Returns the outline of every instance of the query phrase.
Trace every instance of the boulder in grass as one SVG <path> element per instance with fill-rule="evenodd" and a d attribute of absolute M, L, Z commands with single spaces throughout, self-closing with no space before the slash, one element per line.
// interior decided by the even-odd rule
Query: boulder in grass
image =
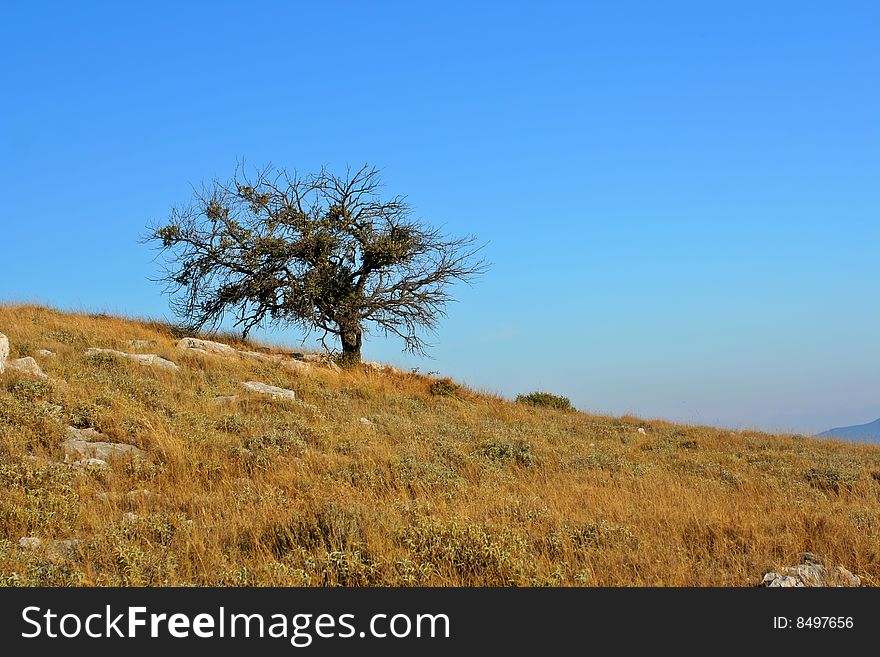
<path fill-rule="evenodd" d="M 842 566 L 837 566 L 831 569 L 826 569 L 814 554 L 806 552 L 800 555 L 804 563 L 794 566 L 787 566 L 776 571 L 768 572 L 762 579 L 761 586 L 774 588 L 803 587 L 861 587 L 861 579 Z"/>
<path fill-rule="evenodd" d="M 293 401 L 297 399 L 295 391 L 278 387 L 255 381 L 242 382 L 242 386 L 252 392 L 268 395 L 276 399 L 285 399 Z"/>
<path fill-rule="evenodd" d="M 121 443 L 114 443 L 103 441 L 95 441 L 79 440 L 69 438 L 61 443 L 65 462 L 88 466 L 79 462 L 90 459 L 98 459 L 105 462 L 113 458 L 123 458 L 146 457 L 147 453 L 132 445 Z"/>
<path fill-rule="evenodd" d="M 10 349 L 8 337 L 4 334 L 0 333 L 0 374 L 4 371 L 5 367 L 5 363 L 10 353 Z"/>
<path fill-rule="evenodd" d="M 172 371 L 179 371 L 179 367 L 173 362 L 163 358 L 155 354 L 132 354 L 111 349 L 99 348 L 89 348 L 86 352 L 87 357 L 102 354 L 111 354 L 118 357 L 132 360 L 140 364 L 147 366 L 151 366 Z"/>
<path fill-rule="evenodd" d="M 7 370 L 15 371 L 40 378 L 49 378 L 42 370 L 39 365 L 33 357 L 28 356 L 22 358 L 7 360 L 4 362 Z"/>
<path fill-rule="evenodd" d="M 191 349 L 213 354 L 232 356 L 236 355 L 237 350 L 230 346 L 225 344 L 213 341 L 190 337 L 186 337 L 178 341 L 177 346 L 182 349 Z"/>

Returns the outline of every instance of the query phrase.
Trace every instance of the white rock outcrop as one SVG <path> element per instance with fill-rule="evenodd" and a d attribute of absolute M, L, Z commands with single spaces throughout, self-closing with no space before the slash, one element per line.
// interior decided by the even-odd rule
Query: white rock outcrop
<path fill-rule="evenodd" d="M 163 358 L 155 354 L 132 354 L 111 349 L 99 348 L 89 348 L 86 352 L 86 356 L 91 356 L 105 353 L 114 355 L 121 358 L 125 358 L 146 366 L 151 366 L 172 371 L 179 371 L 177 364 L 169 360 Z"/>
<path fill-rule="evenodd" d="M 33 357 L 28 356 L 22 358 L 6 360 L 5 363 L 6 369 L 16 371 L 41 378 L 49 378 L 42 370 L 39 365 Z"/>
<path fill-rule="evenodd" d="M 230 346 L 222 343 L 197 338 L 187 337 L 178 341 L 177 346 L 182 349 L 192 349 L 212 354 L 216 354 L 228 356 L 236 356 L 237 350 Z"/>
<path fill-rule="evenodd" d="M 783 567 L 777 571 L 769 572 L 764 575 L 761 586 L 774 588 L 781 587 L 861 587 L 861 579 L 842 566 L 837 566 L 829 570 L 824 567 L 816 556 L 808 552 L 800 555 L 805 562 L 799 565 Z"/>
<path fill-rule="evenodd" d="M 373 361 L 364 361 L 363 364 L 364 366 L 377 372 L 389 374 L 399 374 L 400 372 L 398 369 L 390 365 L 385 364 Z"/>
<path fill-rule="evenodd" d="M 296 400 L 296 395 L 295 391 L 278 387 L 255 381 L 248 381 L 240 384 L 250 391 L 271 396 L 272 398 L 292 400 Z"/>
<path fill-rule="evenodd" d="M 77 467 L 106 467 L 108 461 L 112 458 L 118 458 L 147 457 L 146 452 L 132 445 L 121 443 L 115 443 L 104 440 L 105 435 L 91 428 L 83 429 L 68 427 L 65 433 L 65 439 L 61 445 L 64 455 L 64 461 Z"/>
<path fill-rule="evenodd" d="M 288 354 L 269 353 L 257 351 L 243 350 L 236 349 L 226 344 L 194 337 L 187 337 L 178 341 L 177 346 L 188 352 L 203 355 L 215 355 L 229 357 L 238 357 L 265 363 L 271 363 L 298 372 L 309 372 L 316 366 L 322 366 L 338 372 L 340 368 L 325 355 L 315 354 L 302 354 L 298 353 Z M 380 366 L 385 369 L 390 366 Z"/>
<path fill-rule="evenodd" d="M 38 537 L 29 536 L 20 538 L 18 544 L 21 549 L 32 551 L 39 550 L 45 548 L 46 555 L 50 560 L 57 561 L 71 559 L 76 555 L 76 551 L 82 543 L 79 539 L 67 539 L 44 541 Z"/>
<path fill-rule="evenodd" d="M 92 469 L 108 469 L 110 466 L 105 460 L 97 458 L 88 458 L 86 459 L 81 459 L 76 461 L 71 464 L 72 467 L 85 470 Z"/>
<path fill-rule="evenodd" d="M 57 353 L 47 349 L 38 349 L 35 353 L 40 356 L 45 357 L 50 357 L 48 358 L 55 357 Z"/>
<path fill-rule="evenodd" d="M 103 440 L 106 436 L 93 428 L 77 428 L 72 426 L 68 426 L 65 431 L 65 439 L 89 441 Z"/>
<path fill-rule="evenodd" d="M 0 333 L 0 374 L 4 371 L 5 367 L 5 363 L 9 355 L 10 351 L 10 347 L 8 337 L 4 334 Z"/>

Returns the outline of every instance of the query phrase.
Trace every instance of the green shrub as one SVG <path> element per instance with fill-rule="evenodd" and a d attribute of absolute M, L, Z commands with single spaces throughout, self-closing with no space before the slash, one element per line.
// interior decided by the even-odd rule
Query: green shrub
<path fill-rule="evenodd" d="M 569 399 L 565 397 L 546 392 L 537 391 L 526 395 L 518 395 L 515 401 L 519 403 L 562 410 L 574 410 Z"/>
<path fill-rule="evenodd" d="M 451 380 L 449 379 L 441 379 L 432 383 L 429 388 L 430 394 L 434 396 L 452 396 L 456 394 L 460 387 Z"/>

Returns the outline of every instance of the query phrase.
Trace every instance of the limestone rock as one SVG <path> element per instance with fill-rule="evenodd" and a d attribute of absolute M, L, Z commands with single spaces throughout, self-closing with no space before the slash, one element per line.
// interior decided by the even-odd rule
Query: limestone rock
<path fill-rule="evenodd" d="M 36 361 L 33 357 L 28 356 L 22 358 L 7 360 L 5 362 L 6 369 L 20 372 L 41 378 L 49 378 L 42 370 Z"/>
<path fill-rule="evenodd" d="M 826 569 L 815 555 L 811 553 L 800 553 L 805 562 L 799 565 L 783 567 L 778 571 L 769 572 L 762 578 L 761 587 L 861 587 L 861 579 L 842 566 L 837 566 L 830 570 Z"/>
<path fill-rule="evenodd" d="M 296 400 L 296 395 L 295 391 L 274 386 L 268 385 L 264 383 L 253 381 L 242 382 L 242 386 L 250 391 L 268 395 L 274 398 L 278 398 L 292 400 Z"/>
<path fill-rule="evenodd" d="M 4 334 L 0 333 L 0 374 L 4 371 L 5 367 L 5 363 L 10 353 L 10 349 L 8 337 Z"/>
<path fill-rule="evenodd" d="M 235 352 L 240 356 L 245 358 L 262 362 L 279 363 L 284 359 L 281 355 L 263 353 L 255 351 L 247 351 L 239 350 Z"/>
<path fill-rule="evenodd" d="M 40 356 L 45 357 L 50 357 L 48 358 L 54 357 L 58 354 L 55 354 L 57 353 L 47 349 L 38 349 L 35 353 Z"/>
<path fill-rule="evenodd" d="M 107 353 L 134 361 L 146 366 L 153 366 L 172 371 L 179 371 L 179 367 L 173 362 L 163 358 L 155 354 L 131 354 L 111 349 L 97 348 L 89 348 L 86 352 L 87 356 L 97 355 L 103 353 Z"/>
<path fill-rule="evenodd" d="M 373 361 L 364 361 L 363 365 L 375 371 L 390 374 L 399 374 L 400 372 L 398 369 L 390 365 L 385 364 Z"/>
<path fill-rule="evenodd" d="M 187 337 L 178 341 L 177 346 L 183 349 L 198 349 L 208 353 L 232 356 L 238 352 L 232 347 L 222 343 L 197 338 Z"/>
<path fill-rule="evenodd" d="M 67 439 L 85 441 L 98 441 L 107 437 L 104 434 L 92 428 L 79 428 L 68 426 L 65 432 L 65 438 Z"/>
<path fill-rule="evenodd" d="M 22 549 L 33 550 L 39 549 L 42 545 L 42 540 L 38 537 L 23 537 L 19 540 L 18 544 Z"/>
<path fill-rule="evenodd" d="M 106 437 L 92 429 L 86 429 L 82 430 L 69 427 L 66 434 L 67 438 L 62 443 L 65 462 L 76 464 L 83 460 L 96 459 L 106 462 L 112 458 L 127 457 L 146 457 L 147 453 L 132 445 L 121 443 L 114 443 L 94 439 L 98 437 Z M 90 465 L 87 463 L 77 466 L 81 467 Z"/>
<path fill-rule="evenodd" d="M 99 458 L 87 458 L 74 461 L 71 465 L 72 467 L 85 470 L 92 469 L 106 469 L 110 467 L 108 463 L 104 460 Z"/>
<path fill-rule="evenodd" d="M 81 541 L 77 539 L 69 539 L 55 540 L 44 542 L 40 537 L 22 537 L 18 543 L 20 548 L 31 551 L 35 551 L 45 547 L 46 556 L 51 560 L 56 561 L 60 561 L 69 559 L 75 556 L 76 550 L 81 544 Z"/>
<path fill-rule="evenodd" d="M 646 435 L 646 431 L 643 427 L 639 427 L 637 430 L 638 433 L 642 435 Z"/>
<path fill-rule="evenodd" d="M 363 425 L 370 426 L 374 426 L 374 422 L 365 417 L 361 417 L 360 419 L 359 417 L 359 423 Z"/>
<path fill-rule="evenodd" d="M 308 362 L 292 359 L 284 359 L 279 362 L 282 366 L 295 371 L 307 372 L 312 369 L 312 364 Z"/>

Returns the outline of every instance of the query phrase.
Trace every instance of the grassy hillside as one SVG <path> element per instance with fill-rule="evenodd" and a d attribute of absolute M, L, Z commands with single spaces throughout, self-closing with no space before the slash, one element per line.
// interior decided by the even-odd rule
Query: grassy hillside
<path fill-rule="evenodd" d="M 50 381 L 7 370 L 0 378 L 0 583 L 21 585 L 754 585 L 768 569 L 797 562 L 797 553 L 808 549 L 850 569 L 869 585 L 880 584 L 880 449 L 871 446 L 591 415 L 516 404 L 416 375 L 317 368 L 302 373 L 250 359 L 197 354 L 177 348 L 178 333 L 161 324 L 64 313 L 32 306 L 0 306 L 0 331 L 10 337 L 11 358 L 34 355 Z M 111 469 L 78 468 L 59 462 L 66 427 L 95 428 L 113 440 L 147 450 L 147 459 L 111 461 Z M 177 373 L 106 354 L 84 355 L 89 346 L 159 354 L 181 366 Z M 296 390 L 296 402 L 247 393 L 239 384 L 247 379 Z M 79 539 L 67 555 L 48 547 L 60 539 Z M 41 537 L 42 548 L 20 547 L 21 537 Z M 131 339 L 155 340 L 155 345 L 136 350 L 125 343 Z M 239 394 L 233 403 L 217 404 L 213 398 Z M 39 348 L 55 351 L 56 357 L 38 355 Z"/>

